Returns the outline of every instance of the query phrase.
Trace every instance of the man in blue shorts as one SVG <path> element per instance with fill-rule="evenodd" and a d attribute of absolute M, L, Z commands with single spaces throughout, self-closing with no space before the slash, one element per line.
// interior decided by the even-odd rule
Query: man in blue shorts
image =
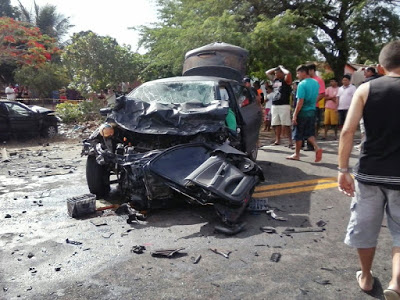
<path fill-rule="evenodd" d="M 318 147 L 315 137 L 315 111 L 316 103 L 319 91 L 319 86 L 318 82 L 310 77 L 308 67 L 305 65 L 300 65 L 296 70 L 297 74 L 297 78 L 301 80 L 297 89 L 297 102 L 292 121 L 294 126 L 293 129 L 293 139 L 295 142 L 295 153 L 286 158 L 292 160 L 300 160 L 300 152 L 303 140 L 306 139 L 314 148 L 315 154 L 316 152 L 315 162 L 321 161 L 322 157 L 322 149 Z"/>
<path fill-rule="evenodd" d="M 356 277 L 359 287 L 365 292 L 373 291 L 374 279 L 371 269 L 384 214 L 386 210 L 388 228 L 392 237 L 392 277 L 387 289 L 383 292 L 386 300 L 400 300 L 400 141 L 399 136 L 400 120 L 399 116 L 400 106 L 400 39 L 386 45 L 380 52 L 379 61 L 385 71 L 386 75 L 363 84 L 356 90 L 340 137 L 339 148 L 338 184 L 341 191 L 345 194 L 353 197 L 351 204 L 351 215 L 347 230 L 345 243 L 357 249 L 361 271 L 356 272 Z M 365 140 L 362 145 L 359 160 L 353 171 L 355 180 L 354 182 L 349 170 L 349 159 L 353 145 L 354 135 L 362 116 L 364 120 L 365 132 Z"/>

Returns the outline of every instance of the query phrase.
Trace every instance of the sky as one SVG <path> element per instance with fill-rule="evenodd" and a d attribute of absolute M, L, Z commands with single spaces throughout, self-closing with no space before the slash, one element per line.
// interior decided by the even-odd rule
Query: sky
<path fill-rule="evenodd" d="M 153 22 L 157 22 L 157 15 L 156 6 L 153 0 L 117 0 L 107 1 L 85 0 L 35 0 L 39 6 L 50 4 L 57 6 L 57 12 L 62 14 L 66 17 L 70 17 L 70 23 L 75 26 L 70 29 L 70 35 L 76 32 L 90 30 L 99 35 L 105 36 L 107 35 L 115 38 L 120 45 L 126 44 L 131 46 L 133 51 L 136 51 L 139 38 L 138 33 L 134 30 L 127 28 L 142 25 L 149 25 Z M 34 0 L 20 0 L 23 6 L 34 11 L 33 5 Z M 18 0 L 11 0 L 11 5 L 19 7 Z M 68 37 L 63 38 L 68 40 Z"/>

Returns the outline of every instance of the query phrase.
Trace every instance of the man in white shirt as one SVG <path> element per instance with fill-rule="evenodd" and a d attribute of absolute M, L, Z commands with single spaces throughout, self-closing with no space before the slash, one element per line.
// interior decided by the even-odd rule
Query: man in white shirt
<path fill-rule="evenodd" d="M 6 87 L 5 92 L 7 96 L 7 100 L 15 100 L 16 96 L 15 90 L 14 89 L 11 83 L 10 82 L 9 86 Z"/>
<path fill-rule="evenodd" d="M 338 103 L 339 123 L 340 126 L 343 126 L 354 94 L 356 90 L 356 88 L 354 85 L 350 84 L 351 76 L 347 74 L 343 76 L 342 83 L 343 85 L 340 87 L 337 95 Z"/>

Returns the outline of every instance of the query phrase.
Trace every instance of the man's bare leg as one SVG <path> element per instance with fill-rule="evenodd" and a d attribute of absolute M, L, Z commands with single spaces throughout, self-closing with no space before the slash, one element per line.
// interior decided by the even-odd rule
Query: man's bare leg
<path fill-rule="evenodd" d="M 280 125 L 276 126 L 274 126 L 275 134 L 275 141 L 274 143 L 276 144 L 280 144 L 282 130 L 282 126 Z"/>
<path fill-rule="evenodd" d="M 307 141 L 314 147 L 314 151 L 316 152 L 321 148 L 319 148 L 315 138 L 316 137 L 312 136 L 308 138 Z"/>
<path fill-rule="evenodd" d="M 400 247 L 393 247 L 392 252 L 392 278 L 389 284 L 388 289 L 389 289 L 393 290 L 400 294 Z"/>
<path fill-rule="evenodd" d="M 324 138 L 327 139 L 327 134 L 329 126 L 330 125 L 324 125 Z"/>
<path fill-rule="evenodd" d="M 285 131 L 289 140 L 289 146 L 292 146 L 293 144 L 292 136 L 291 131 L 291 127 L 289 126 L 284 126 Z"/>
<path fill-rule="evenodd" d="M 335 137 L 335 140 L 337 140 L 338 125 L 333 125 Z"/>
<path fill-rule="evenodd" d="M 373 261 L 376 248 L 375 247 L 373 248 L 359 248 L 357 249 L 362 273 L 358 281 L 360 288 L 365 291 L 371 291 L 373 287 L 373 278 L 371 274 L 371 270 L 372 264 Z"/>

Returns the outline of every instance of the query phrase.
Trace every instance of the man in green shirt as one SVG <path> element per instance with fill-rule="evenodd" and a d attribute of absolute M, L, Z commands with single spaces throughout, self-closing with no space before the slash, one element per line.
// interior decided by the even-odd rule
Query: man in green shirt
<path fill-rule="evenodd" d="M 293 140 L 295 140 L 295 153 L 286 158 L 292 160 L 300 160 L 300 150 L 302 145 L 302 141 L 306 138 L 309 143 L 313 145 L 316 155 L 315 162 L 321 161 L 322 157 L 322 149 L 318 147 L 315 138 L 315 110 L 319 89 L 319 85 L 317 81 L 311 78 L 310 78 L 307 66 L 301 64 L 296 70 L 297 74 L 297 78 L 301 80 L 298 86 L 296 95 L 298 99 L 292 120 L 294 126 L 293 129 Z"/>

